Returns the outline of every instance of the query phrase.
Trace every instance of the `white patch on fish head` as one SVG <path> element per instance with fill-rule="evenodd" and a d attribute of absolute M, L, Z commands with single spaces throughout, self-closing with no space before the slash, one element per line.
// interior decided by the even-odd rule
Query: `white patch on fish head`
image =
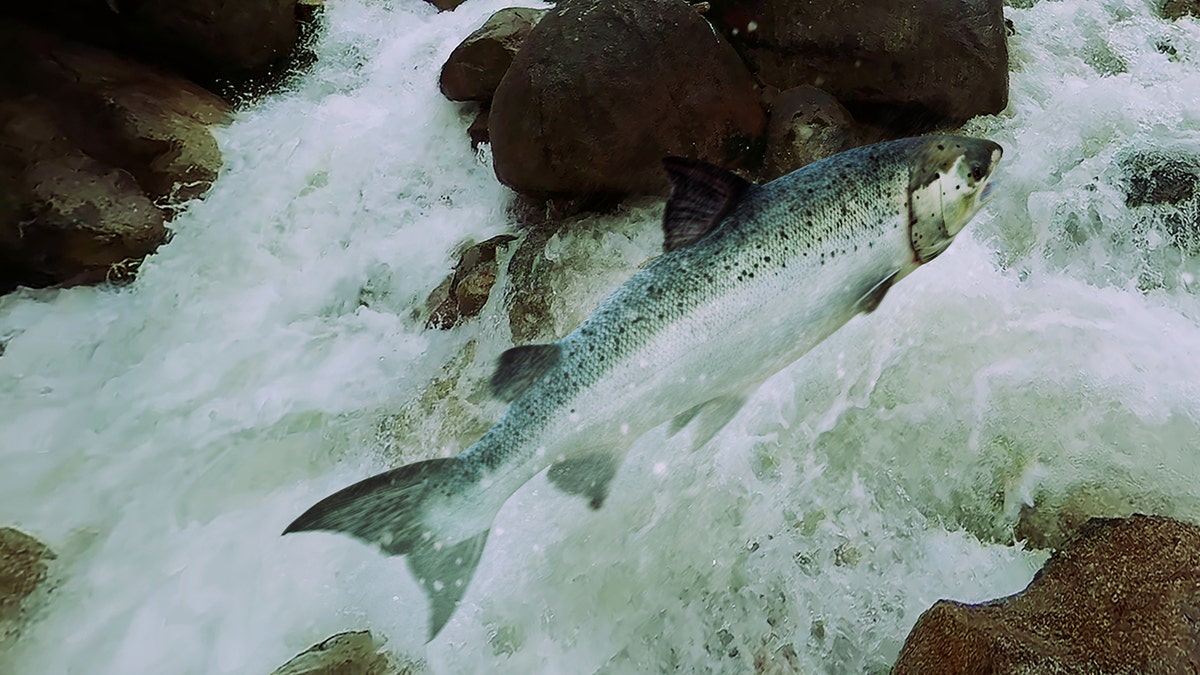
<path fill-rule="evenodd" d="M 991 141 L 966 137 L 938 136 L 929 138 L 926 143 L 916 149 L 910 171 L 909 203 L 910 239 L 916 261 L 921 264 L 932 260 L 944 251 L 983 205 L 988 193 L 989 180 L 1002 154 L 1001 146 Z"/>

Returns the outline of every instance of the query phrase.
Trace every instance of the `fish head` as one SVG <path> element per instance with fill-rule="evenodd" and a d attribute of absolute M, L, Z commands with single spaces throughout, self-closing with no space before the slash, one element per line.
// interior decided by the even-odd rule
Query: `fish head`
<path fill-rule="evenodd" d="M 951 136 L 933 136 L 923 139 L 913 149 L 910 172 L 909 203 L 910 241 L 918 263 L 928 262 L 944 251 L 980 209 L 988 196 L 989 180 L 1002 155 L 1002 148 L 991 140 Z"/>

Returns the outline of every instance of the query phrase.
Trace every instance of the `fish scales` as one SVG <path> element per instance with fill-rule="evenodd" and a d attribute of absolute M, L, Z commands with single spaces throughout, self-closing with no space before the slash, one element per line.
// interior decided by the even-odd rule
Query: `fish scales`
<path fill-rule="evenodd" d="M 637 404 L 638 389 L 659 389 L 678 357 L 690 355 L 689 368 L 706 368 L 712 373 L 704 380 L 711 386 L 748 385 L 775 371 L 775 362 L 791 363 L 853 314 L 852 303 L 882 279 L 910 262 L 907 199 L 887 198 L 887 194 L 906 196 L 908 176 L 899 163 L 887 160 L 896 152 L 877 148 L 875 152 L 831 158 L 808 166 L 765 185 L 737 206 L 722 226 L 693 246 L 660 257 L 637 273 L 561 343 L 565 353 L 561 367 L 528 393 L 529 406 L 515 404 L 506 416 L 522 419 L 525 436 L 555 419 L 559 407 L 590 410 L 589 421 L 559 441 L 569 445 L 576 434 L 594 439 L 597 428 L 621 428 L 594 413 L 611 407 L 589 404 L 588 398 L 619 395 Z M 752 354 L 753 367 L 742 366 L 747 358 L 725 359 L 729 345 L 713 329 L 740 325 L 762 311 L 770 311 L 775 330 L 755 341 L 772 353 L 770 358 Z M 481 444 L 463 456 L 468 462 L 476 458 L 487 468 L 513 460 L 512 454 L 524 452 L 520 460 L 535 459 L 537 446 L 520 448 L 521 443 Z M 691 408 L 712 396 L 694 384 L 675 387 L 665 396 L 671 407 Z M 624 418 L 655 426 L 670 417 L 620 412 Z M 599 392 L 590 388 L 624 366 L 624 374 Z M 861 167 L 872 169 L 871 180 L 845 178 Z M 848 302 L 817 302 L 830 295 L 852 296 Z M 822 317 L 813 316 L 815 306 L 839 308 Z M 790 334 L 792 345 L 779 349 L 784 334 Z M 657 377 L 645 378 L 646 369 L 654 369 Z M 627 436 L 643 431 L 630 425 Z M 728 381 L 736 368 L 744 374 Z M 620 387 L 637 386 L 623 394 Z"/>
<path fill-rule="evenodd" d="M 664 212 L 664 254 L 633 275 L 575 330 L 554 344 L 514 347 L 503 354 L 492 382 L 493 393 L 511 405 L 476 444 L 459 456 L 414 463 L 365 479 L 321 500 L 289 525 L 286 532 L 321 530 L 346 533 L 403 556 L 431 602 L 430 640 L 444 627 L 463 596 L 482 555 L 493 518 L 510 495 L 548 466 L 550 483 L 599 509 L 630 445 L 646 431 L 671 420 L 670 433 L 691 427 L 698 446 L 714 436 L 762 381 L 792 363 L 859 313 L 874 311 L 892 285 L 942 252 L 980 208 L 1002 150 L 989 140 L 934 135 L 862 147 L 822 160 L 758 187 L 722 169 L 693 160 L 663 160 L 675 188 Z"/>

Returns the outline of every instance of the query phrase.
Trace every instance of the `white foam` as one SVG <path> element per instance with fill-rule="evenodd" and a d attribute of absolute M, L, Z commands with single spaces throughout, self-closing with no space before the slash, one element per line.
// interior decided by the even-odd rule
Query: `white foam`
<path fill-rule="evenodd" d="M 388 464 L 379 436 L 409 453 L 441 454 L 422 439 L 437 424 L 463 431 L 496 408 L 471 396 L 507 338 L 500 302 L 454 333 L 426 332 L 412 312 L 448 271 L 459 243 L 507 231 L 506 192 L 465 140 L 472 112 L 438 95 L 435 76 L 451 48 L 504 2 L 475 0 L 444 14 L 420 2 L 346 1 L 328 4 L 319 64 L 290 88 L 244 112 L 220 137 L 229 164 L 211 193 L 175 221 L 176 238 L 147 261 L 132 287 L 17 294 L 0 301 L 0 525 L 18 525 L 59 550 L 58 588 L 16 645 L 0 656 L 0 669 L 34 673 L 268 673 L 295 653 L 341 630 L 371 628 L 397 653 L 426 659 L 433 672 L 748 671 L 758 663 L 787 664 L 802 672 L 884 671 L 920 612 L 942 596 L 973 602 L 1017 591 L 1045 558 L 1011 543 L 1021 506 L 1036 501 L 1054 505 L 1097 485 L 1116 492 L 1132 508 L 1200 520 L 1200 483 L 1194 441 L 1200 434 L 1200 315 L 1188 286 L 1197 264 L 1144 232 L 1123 203 L 1113 159 L 1138 148 L 1200 150 L 1200 21 L 1161 22 L 1138 0 L 1040 2 L 1005 12 L 1014 21 L 1012 103 L 1004 115 L 974 120 L 967 129 L 1005 145 L 996 195 L 945 255 L 892 290 L 878 312 L 857 320 L 762 388 L 727 429 L 696 454 L 658 429 L 636 444 L 599 513 L 536 479 L 503 507 L 466 602 L 436 641 L 425 647 L 426 605 L 403 563 L 341 536 L 306 534 L 279 538 L 283 526 L 319 498 Z M 655 248 L 658 207 L 641 204 L 592 220 L 586 234 L 554 240 L 554 332 L 563 333 Z M 476 344 L 452 393 L 462 403 L 395 421 L 469 339 Z"/>

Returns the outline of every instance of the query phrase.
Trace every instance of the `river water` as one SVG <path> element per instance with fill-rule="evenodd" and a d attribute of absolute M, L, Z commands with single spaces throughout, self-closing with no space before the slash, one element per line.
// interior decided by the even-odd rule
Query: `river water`
<path fill-rule="evenodd" d="M 290 520 L 328 492 L 401 461 L 461 451 L 501 409 L 479 391 L 491 360 L 511 343 L 499 291 L 479 319 L 451 332 L 426 331 L 415 312 L 453 264 L 457 246 L 512 230 L 508 192 L 465 138 L 472 111 L 439 97 L 436 76 L 450 50 L 504 1 L 474 0 L 447 14 L 418 0 L 329 2 L 314 68 L 219 131 L 228 165 L 209 195 L 177 218 L 172 242 L 146 261 L 132 286 L 17 293 L 0 301 L 0 523 L 30 531 L 57 551 L 53 591 L 17 642 L 0 655 L 0 671 L 17 674 L 266 673 L 336 631 L 370 628 L 395 655 L 437 672 L 886 672 L 918 615 L 940 597 L 977 602 L 1023 589 L 1047 555 L 1013 540 L 1023 508 L 1052 512 L 1066 502 L 1099 513 L 1153 512 L 1200 521 L 1200 316 L 1195 199 L 1172 206 L 1127 206 L 1128 158 L 1139 151 L 1200 155 L 1200 22 L 1159 20 L 1144 0 L 1026 1 L 1005 11 L 1014 24 L 1010 108 L 966 127 L 1005 146 L 995 198 L 947 253 L 893 290 L 877 313 L 856 320 L 764 386 L 729 426 L 701 451 L 657 429 L 636 444 L 599 513 L 536 478 L 505 505 L 465 602 L 436 641 L 425 646 L 426 604 L 402 562 L 341 536 L 279 534 Z M 660 246 L 661 203 L 646 200 L 581 224 L 581 236 L 552 239 L 544 255 L 554 266 L 554 331 L 565 331 Z"/>

